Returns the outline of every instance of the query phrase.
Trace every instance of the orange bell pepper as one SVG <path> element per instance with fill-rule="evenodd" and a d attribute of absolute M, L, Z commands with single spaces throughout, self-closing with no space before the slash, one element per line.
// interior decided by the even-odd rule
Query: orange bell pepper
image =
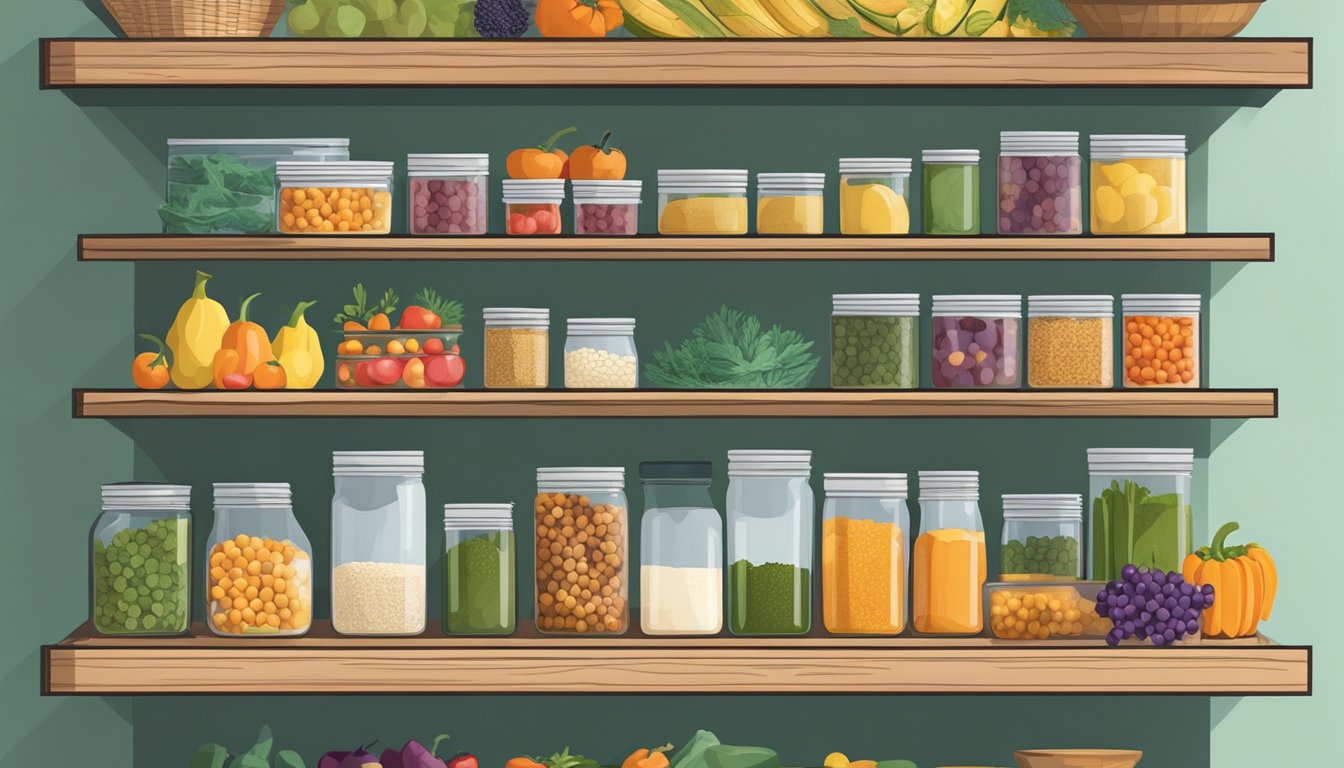
<path fill-rule="evenodd" d="M 507 156 L 506 167 L 509 177 L 515 179 L 554 179 L 565 178 L 564 174 L 569 160 L 567 153 L 555 146 L 556 142 L 564 136 L 577 131 L 576 127 L 571 126 L 556 132 L 544 144 L 514 150 Z"/>
<path fill-rule="evenodd" d="M 1233 546 L 1226 546 L 1226 537 L 1240 526 L 1232 521 L 1218 530 L 1211 545 L 1188 555 L 1182 563 L 1182 574 L 1187 581 L 1198 586 L 1210 585 L 1214 590 L 1214 603 L 1203 612 L 1203 635 L 1213 637 L 1235 638 L 1254 636 L 1260 621 L 1267 619 L 1277 590 L 1277 573 L 1269 553 L 1255 543 Z"/>
<path fill-rule="evenodd" d="M 668 768 L 669 762 L 666 753 L 674 747 L 670 743 L 653 749 L 641 748 L 634 751 L 623 762 L 621 768 Z"/>
<path fill-rule="evenodd" d="M 236 390 L 247 389 L 252 386 L 252 375 L 243 373 L 239 371 L 240 358 L 238 352 L 233 349 L 220 349 L 215 355 L 212 362 L 213 384 L 216 389 L 227 389 Z"/>
<path fill-rule="evenodd" d="M 225 329 L 220 349 L 236 351 L 238 358 L 237 366 L 234 372 L 251 377 L 258 366 L 274 359 L 269 335 L 262 326 L 247 319 L 249 304 L 261 294 L 255 293 L 243 300 L 238 318 Z"/>

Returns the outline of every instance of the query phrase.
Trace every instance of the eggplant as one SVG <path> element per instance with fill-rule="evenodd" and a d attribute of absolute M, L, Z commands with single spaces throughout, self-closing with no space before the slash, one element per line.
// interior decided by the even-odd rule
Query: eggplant
<path fill-rule="evenodd" d="M 339 768 L 343 760 L 352 753 L 348 751 L 331 751 L 322 755 L 318 763 L 317 768 Z"/>
<path fill-rule="evenodd" d="M 400 755 L 402 768 L 445 768 L 445 763 L 428 748 L 416 740 L 410 740 L 404 746 Z"/>
<path fill-rule="evenodd" d="M 404 762 L 402 758 L 403 751 L 399 751 L 392 748 L 387 748 L 382 751 L 379 761 L 383 768 L 404 768 Z"/>

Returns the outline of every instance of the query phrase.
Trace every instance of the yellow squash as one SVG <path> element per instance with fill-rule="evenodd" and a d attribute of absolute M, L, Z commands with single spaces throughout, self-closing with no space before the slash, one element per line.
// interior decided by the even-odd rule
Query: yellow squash
<path fill-rule="evenodd" d="M 166 336 L 166 344 L 172 351 L 171 380 L 177 388 L 193 390 L 205 388 L 212 383 L 214 357 L 221 347 L 224 333 L 229 324 L 227 312 L 220 303 L 209 298 L 205 293 L 206 283 L 212 276 L 197 270 L 193 294 L 180 308 Z"/>
<path fill-rule="evenodd" d="M 306 321 L 303 313 L 317 302 L 307 301 L 298 304 L 287 324 L 278 330 L 272 345 L 273 354 L 285 373 L 285 389 L 313 389 L 324 372 L 324 358 L 317 333 Z"/>

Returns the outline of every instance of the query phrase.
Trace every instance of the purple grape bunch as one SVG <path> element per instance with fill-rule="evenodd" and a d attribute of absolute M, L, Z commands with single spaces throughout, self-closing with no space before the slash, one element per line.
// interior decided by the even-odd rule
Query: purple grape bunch
<path fill-rule="evenodd" d="M 1107 645 L 1114 646 L 1131 637 L 1150 641 L 1157 646 L 1168 646 L 1200 631 L 1202 612 L 1214 603 L 1214 591 L 1212 585 L 1197 586 L 1187 582 L 1179 572 L 1148 569 L 1129 564 L 1122 569 L 1120 579 L 1108 583 L 1097 595 L 1097 614 L 1111 619 L 1114 627 L 1106 636 Z"/>

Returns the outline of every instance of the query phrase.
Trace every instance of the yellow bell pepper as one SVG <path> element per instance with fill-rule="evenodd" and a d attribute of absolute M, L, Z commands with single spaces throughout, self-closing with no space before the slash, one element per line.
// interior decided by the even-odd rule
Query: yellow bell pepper
<path fill-rule="evenodd" d="M 272 345 L 275 358 L 285 373 L 285 389 L 313 389 L 324 372 L 324 359 L 317 332 L 305 321 L 304 311 L 314 305 L 316 301 L 306 301 L 298 304 L 287 324 L 278 330 Z"/>
<path fill-rule="evenodd" d="M 214 357 L 221 348 L 224 334 L 230 323 L 226 310 L 220 303 L 209 298 L 205 293 L 206 283 L 212 276 L 197 270 L 193 295 L 182 304 L 166 336 L 166 345 L 173 351 L 170 378 L 177 388 L 193 390 L 205 388 L 212 383 Z"/>

